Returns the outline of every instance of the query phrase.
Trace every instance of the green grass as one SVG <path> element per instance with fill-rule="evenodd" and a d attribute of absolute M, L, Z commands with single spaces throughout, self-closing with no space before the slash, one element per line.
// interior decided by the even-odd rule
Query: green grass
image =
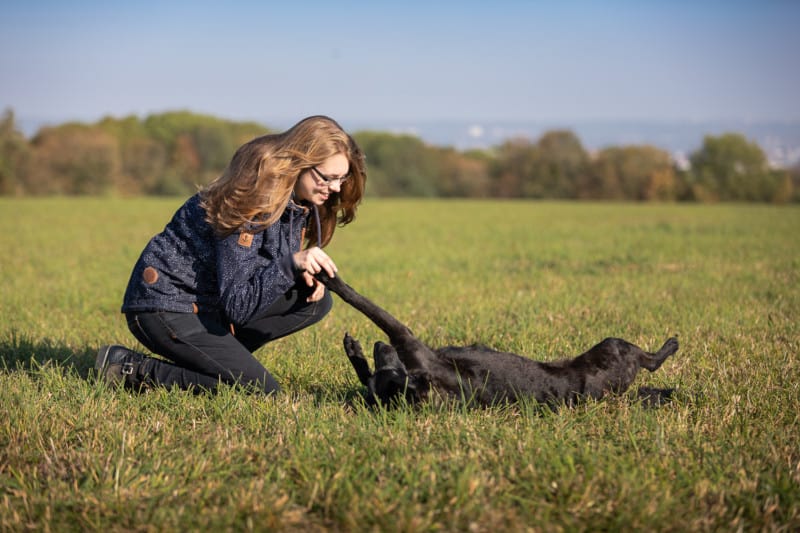
<path fill-rule="evenodd" d="M 669 335 L 678 334 L 682 349 L 655 374 L 641 373 L 634 386 L 678 387 L 676 401 L 659 409 L 646 409 L 628 394 L 551 413 L 528 404 L 482 410 L 445 406 L 369 411 L 358 404 L 360 388 L 340 345 L 345 330 L 368 346 L 383 336 L 370 322 L 338 300 L 330 316 L 313 328 L 267 346 L 256 354 L 281 381 L 286 393 L 272 401 L 226 389 L 216 396 L 194 396 L 178 391 L 159 390 L 139 395 L 108 388 L 93 378 L 95 348 L 110 341 L 136 345 L 118 310 L 131 268 L 146 240 L 163 227 L 181 200 L 57 199 L 0 201 L 0 530 L 359 530 L 396 531 L 757 530 L 796 531 L 800 526 L 800 363 L 800 208 L 733 205 L 646 205 L 471 201 L 367 200 L 354 224 L 339 231 L 329 250 L 346 281 L 410 325 L 417 335 L 433 345 L 479 343 L 545 360 L 578 353 L 607 336 L 621 336 L 644 347 L 657 349 Z"/>

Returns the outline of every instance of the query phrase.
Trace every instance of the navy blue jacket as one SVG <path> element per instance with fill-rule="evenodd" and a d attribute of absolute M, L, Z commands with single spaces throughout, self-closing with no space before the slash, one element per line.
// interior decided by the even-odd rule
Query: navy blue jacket
<path fill-rule="evenodd" d="M 244 324 L 258 315 L 296 283 L 300 275 L 294 266 L 292 254 L 300 250 L 303 230 L 308 220 L 309 210 L 290 201 L 280 219 L 263 231 L 258 233 L 236 232 L 225 238 L 216 237 L 213 229 L 205 220 L 205 210 L 201 207 L 198 193 L 181 206 L 162 232 L 152 238 L 143 251 L 133 270 L 124 298 L 122 312 L 142 312 L 163 311 L 180 312 L 221 311 L 233 324 Z"/>

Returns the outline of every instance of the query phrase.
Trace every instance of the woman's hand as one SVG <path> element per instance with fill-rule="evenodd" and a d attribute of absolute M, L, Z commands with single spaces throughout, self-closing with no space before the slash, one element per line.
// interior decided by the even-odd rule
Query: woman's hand
<path fill-rule="evenodd" d="M 320 248 L 315 246 L 293 254 L 294 265 L 300 270 L 313 276 L 323 270 L 333 279 L 338 269 L 332 259 Z"/>
<path fill-rule="evenodd" d="M 314 287 L 312 294 L 307 297 L 306 300 L 308 302 L 316 302 L 323 298 L 325 291 L 325 286 L 308 273 L 304 272 L 302 275 L 306 282 L 309 287 Z"/>
<path fill-rule="evenodd" d="M 306 283 L 310 287 L 315 287 L 312 293 L 307 299 L 308 302 L 315 302 L 320 300 L 325 294 L 325 286 L 314 278 L 313 275 L 323 270 L 331 277 L 335 277 L 337 271 L 337 267 L 330 257 L 319 247 L 314 247 L 298 252 L 293 255 L 294 262 L 296 267 L 303 271 L 303 277 Z"/>

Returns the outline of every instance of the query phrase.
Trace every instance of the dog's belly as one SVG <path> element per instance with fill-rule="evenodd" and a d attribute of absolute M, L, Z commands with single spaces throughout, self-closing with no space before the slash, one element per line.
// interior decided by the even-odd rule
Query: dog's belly
<path fill-rule="evenodd" d="M 504 401 L 511 401 L 524 397 L 534 398 L 539 402 L 564 400 L 569 402 L 574 396 L 583 393 L 583 380 L 575 378 L 574 373 L 568 368 L 556 363 L 542 363 L 512 353 L 496 351 L 482 346 L 469 346 L 467 347 L 448 347 L 437 350 L 438 368 L 434 374 L 439 377 L 433 384 L 439 393 L 471 399 L 483 404 L 491 404 Z"/>

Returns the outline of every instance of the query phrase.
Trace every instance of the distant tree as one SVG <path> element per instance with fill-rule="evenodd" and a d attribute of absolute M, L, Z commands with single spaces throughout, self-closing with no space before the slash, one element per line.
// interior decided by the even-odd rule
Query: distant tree
<path fill-rule="evenodd" d="M 553 130 L 545 133 L 537 143 L 537 151 L 533 169 L 531 174 L 523 178 L 523 193 L 524 197 L 543 198 L 577 198 L 577 186 L 579 182 L 589 171 L 589 157 L 578 138 L 573 132 L 566 130 Z"/>
<path fill-rule="evenodd" d="M 690 155 L 691 166 L 690 181 L 694 196 L 701 201 L 717 200 L 728 201 L 772 201 L 781 179 L 769 167 L 765 154 L 757 144 L 748 141 L 743 135 L 736 133 L 728 133 L 720 136 L 706 136 L 701 148 Z"/>
<path fill-rule="evenodd" d="M 141 120 L 136 115 L 129 115 L 125 117 L 117 118 L 107 116 L 101 119 L 96 125 L 99 128 L 115 137 L 121 146 L 123 146 L 138 139 L 148 137 L 147 132 Z"/>
<path fill-rule="evenodd" d="M 273 133 L 273 131 L 258 123 L 250 121 L 246 121 L 242 122 L 227 122 L 227 128 L 230 133 L 231 138 L 235 147 L 237 147 L 255 138 L 266 134 Z M 233 153 L 228 156 L 228 160 L 232 157 Z M 226 166 L 228 161 L 225 162 Z"/>
<path fill-rule="evenodd" d="M 113 136 L 99 127 L 75 123 L 68 123 L 57 127 L 41 129 L 32 141 L 36 161 L 27 184 L 28 191 L 34 194 L 74 194 L 78 195 L 107 194 L 116 191 L 120 175 L 119 145 Z"/>
<path fill-rule="evenodd" d="M 228 163 L 237 147 L 234 142 L 230 132 L 227 128 L 211 125 L 198 127 L 189 134 L 197 151 L 200 162 L 200 171 L 202 175 L 202 182 L 206 183 L 215 177 Z"/>
<path fill-rule="evenodd" d="M 587 179 L 582 181 L 578 193 L 580 198 L 589 198 L 644 201 L 649 200 L 669 201 L 677 198 L 678 182 L 674 166 L 669 153 L 651 146 L 627 146 L 625 147 L 610 147 L 602 150 L 593 158 L 590 171 L 587 175 Z"/>
<path fill-rule="evenodd" d="M 166 182 L 172 183 L 166 189 L 189 191 L 196 185 L 202 185 L 219 175 L 227 164 L 238 146 L 258 136 L 269 133 L 268 129 L 253 122 L 233 123 L 210 116 L 192 113 L 187 111 L 177 111 L 148 116 L 142 124 L 147 136 L 161 144 L 168 155 L 168 162 L 160 181 L 162 191 Z"/>
<path fill-rule="evenodd" d="M 777 203 L 796 202 L 800 202 L 800 161 L 782 171 L 783 177 L 776 193 L 774 200 Z"/>
<path fill-rule="evenodd" d="M 437 195 L 444 197 L 483 197 L 487 195 L 489 190 L 488 158 L 486 154 L 475 152 L 463 154 L 452 148 L 442 148 L 437 150 L 439 167 L 437 184 Z"/>
<path fill-rule="evenodd" d="M 533 175 L 538 155 L 536 146 L 525 138 L 515 138 L 506 141 L 496 148 L 494 157 L 489 166 L 489 173 L 491 182 L 490 195 L 495 197 L 506 198 L 521 197 L 523 193 L 523 182 Z"/>
<path fill-rule="evenodd" d="M 238 146 L 256 137 L 271 132 L 266 127 L 253 122 L 229 122 L 214 117 L 182 111 L 150 115 L 143 120 L 133 116 L 118 119 L 107 117 L 98 122 L 98 126 L 115 137 L 119 143 L 121 162 L 121 176 L 119 186 L 122 192 L 173 195 L 183 195 L 193 192 L 197 186 L 207 183 L 221 173 Z"/>
<path fill-rule="evenodd" d="M 167 169 L 168 160 L 164 146 L 155 140 L 148 137 L 138 137 L 130 140 L 121 146 L 122 170 L 124 177 L 123 192 L 130 194 L 157 194 L 159 189 L 158 184 L 162 181 Z"/>
<path fill-rule="evenodd" d="M 31 156 L 28 143 L 24 136 L 17 128 L 13 111 L 8 108 L 0 118 L 0 195 L 15 195 L 24 193 L 24 182 L 27 176 L 31 162 Z"/>
<path fill-rule="evenodd" d="M 202 115 L 198 115 L 187 111 L 173 111 L 165 113 L 148 115 L 143 122 L 143 126 L 148 136 L 164 145 L 169 154 L 173 151 L 178 138 L 181 134 L 186 134 L 194 129 L 199 125 L 204 125 L 218 120 L 214 118 Z"/>
<path fill-rule="evenodd" d="M 575 134 L 566 130 L 555 130 L 547 132 L 534 144 L 523 138 L 508 140 L 498 147 L 495 160 L 490 168 L 493 191 L 500 197 L 556 198 L 573 198 L 577 196 L 577 186 L 589 169 L 589 157 Z"/>
<path fill-rule="evenodd" d="M 142 121 L 133 114 L 122 118 L 105 117 L 97 123 L 98 127 L 114 137 L 117 141 L 120 153 L 120 177 L 118 181 L 119 191 L 125 194 L 146 194 L 151 192 L 155 182 L 164 170 L 166 162 L 163 145 L 149 136 Z"/>
<path fill-rule="evenodd" d="M 408 135 L 397 135 L 378 132 L 363 131 L 354 133 L 354 137 L 366 155 L 368 176 L 367 194 L 379 196 L 407 196 L 428 197 L 433 196 L 437 193 L 438 166 L 435 150 L 425 145 L 419 138 Z"/>
<path fill-rule="evenodd" d="M 793 201 L 795 194 L 795 188 L 790 174 L 788 170 L 777 170 L 773 171 L 776 174 L 777 184 L 773 195 L 771 201 L 777 204 L 785 204 Z"/>
<path fill-rule="evenodd" d="M 174 176 L 178 181 L 169 186 L 181 194 L 186 194 L 194 187 L 201 184 L 200 176 L 202 175 L 203 163 L 200 152 L 193 137 L 187 133 L 183 133 L 178 136 L 174 145 L 170 160 L 169 169 L 165 176 Z"/>

